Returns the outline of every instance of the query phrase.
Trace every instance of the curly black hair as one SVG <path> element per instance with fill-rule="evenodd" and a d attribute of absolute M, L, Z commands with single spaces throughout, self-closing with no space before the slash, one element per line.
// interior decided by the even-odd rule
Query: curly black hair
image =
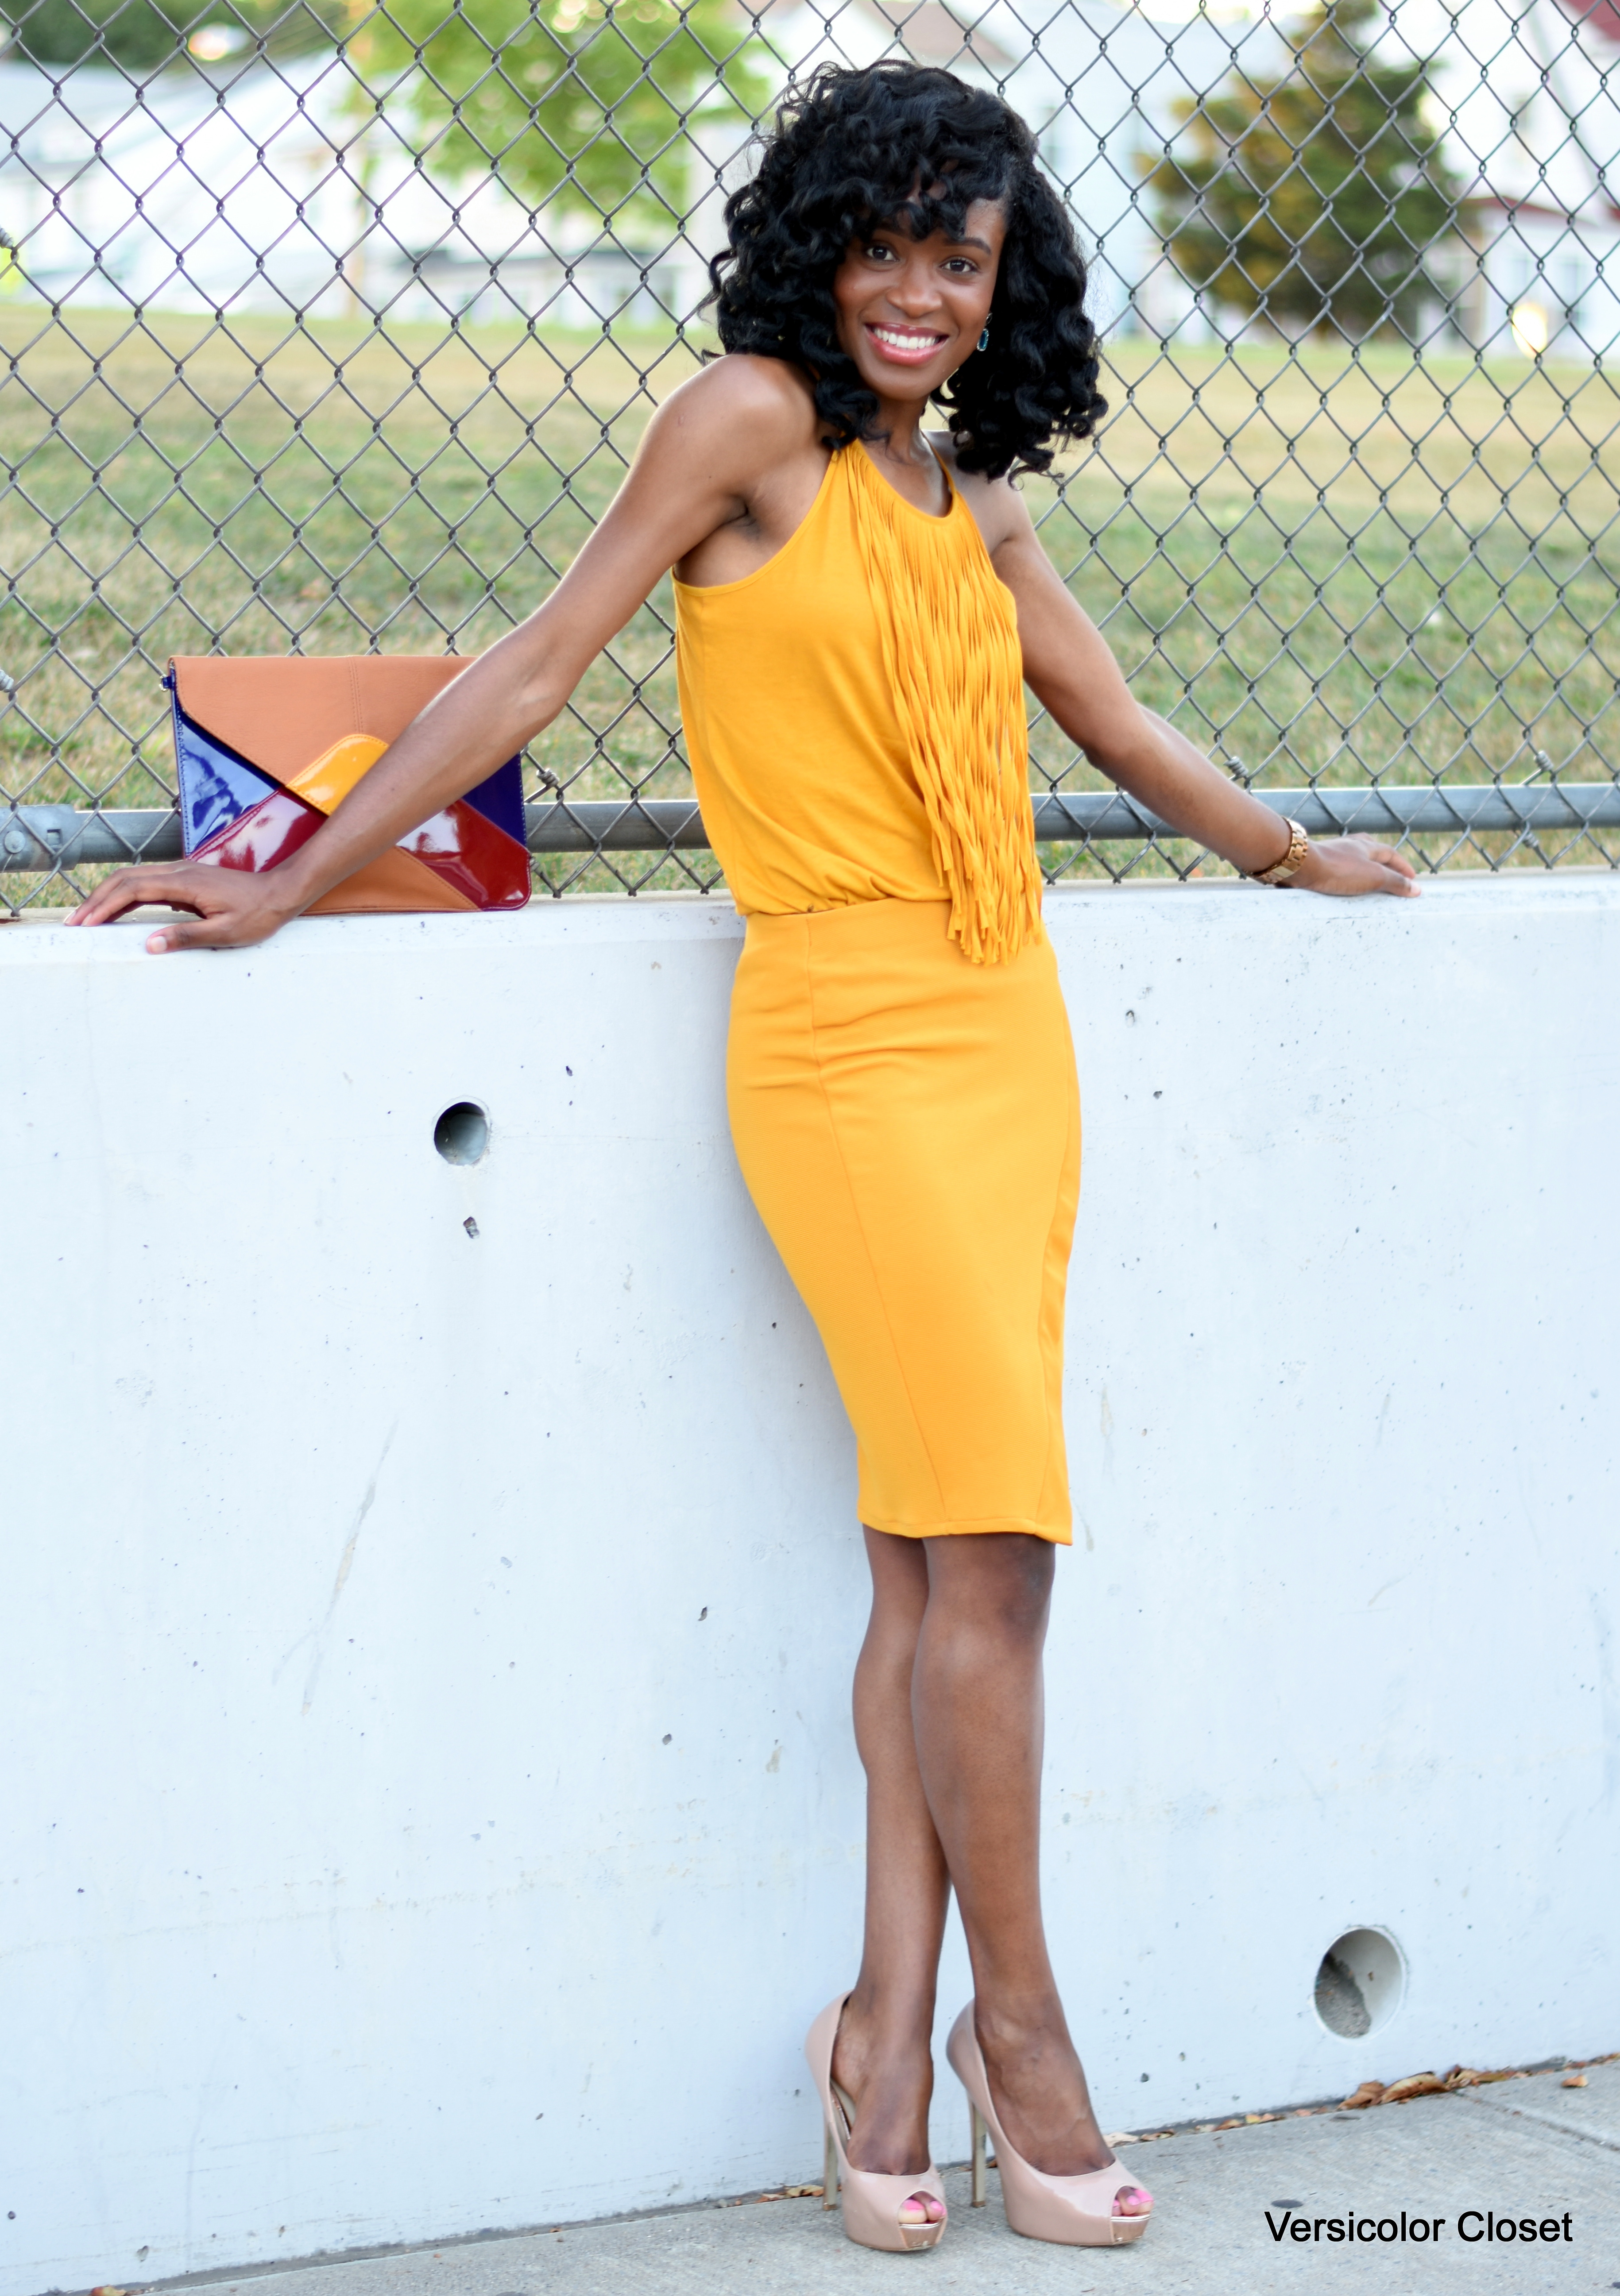
<path fill-rule="evenodd" d="M 871 435 L 878 402 L 839 341 L 832 283 L 853 242 L 877 225 L 900 226 L 919 240 L 942 228 L 960 234 L 974 201 L 999 201 L 1007 225 L 984 352 L 970 357 L 936 398 L 949 420 L 961 468 L 999 478 L 1015 468 L 1043 472 L 1054 460 L 1050 439 L 1087 437 L 1107 407 L 1098 390 L 1097 332 L 1084 308 L 1087 269 L 1064 205 L 1038 167 L 1032 134 L 1007 104 L 941 69 L 887 61 L 859 70 L 824 65 L 785 101 L 754 177 L 727 201 L 728 247 L 711 263 L 718 331 L 725 349 L 781 358 L 806 371 L 831 447 Z"/>

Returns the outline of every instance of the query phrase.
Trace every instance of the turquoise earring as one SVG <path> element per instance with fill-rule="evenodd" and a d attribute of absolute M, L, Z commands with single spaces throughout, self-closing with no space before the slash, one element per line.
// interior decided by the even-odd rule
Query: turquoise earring
<path fill-rule="evenodd" d="M 983 353 L 988 348 L 990 340 L 990 330 L 987 324 L 981 333 L 976 345 L 977 351 Z"/>

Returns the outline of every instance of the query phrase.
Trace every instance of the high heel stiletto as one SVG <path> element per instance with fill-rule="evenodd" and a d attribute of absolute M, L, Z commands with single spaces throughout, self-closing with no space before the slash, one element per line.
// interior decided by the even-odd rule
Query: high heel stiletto
<path fill-rule="evenodd" d="M 1127 2217 L 1112 2214 L 1114 2199 L 1128 2178 L 1116 2161 L 1088 2174 L 1057 2176 L 1037 2170 L 1010 2146 L 995 2114 L 970 2002 L 958 2016 L 949 2037 L 946 2054 L 968 2094 L 971 2117 L 973 2204 L 982 2206 L 984 2194 L 984 2139 L 987 2129 L 994 2143 L 1007 2224 L 1016 2234 L 1049 2243 L 1086 2246 L 1122 2245 L 1140 2239 L 1150 2219 L 1152 2210 Z"/>
<path fill-rule="evenodd" d="M 905 2222 L 900 2212 L 907 2202 L 932 2199 L 944 2210 L 945 2198 L 942 2179 L 933 2163 L 920 2174 L 896 2175 L 855 2169 L 848 2163 L 847 2144 L 853 2120 L 853 2104 L 832 2081 L 832 2056 L 847 1995 L 837 1997 L 815 2021 L 805 2041 L 804 2053 L 821 2099 L 824 2117 L 824 2207 L 833 2207 L 841 2198 L 843 2231 L 852 2241 L 870 2248 L 893 2252 L 925 2251 L 936 2247 L 947 2226 L 943 2213 L 938 2222 Z"/>

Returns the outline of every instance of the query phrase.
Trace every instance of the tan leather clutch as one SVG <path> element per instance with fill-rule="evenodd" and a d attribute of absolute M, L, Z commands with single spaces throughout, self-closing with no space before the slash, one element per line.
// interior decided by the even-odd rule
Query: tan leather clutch
<path fill-rule="evenodd" d="M 464 658 L 366 655 L 356 657 L 176 657 L 165 682 L 170 691 L 185 849 L 198 862 L 257 872 L 271 868 L 301 846 L 419 711 L 467 665 Z M 514 758 L 320 898 L 311 914 L 509 909 L 528 901 L 530 880 L 519 758 Z"/>

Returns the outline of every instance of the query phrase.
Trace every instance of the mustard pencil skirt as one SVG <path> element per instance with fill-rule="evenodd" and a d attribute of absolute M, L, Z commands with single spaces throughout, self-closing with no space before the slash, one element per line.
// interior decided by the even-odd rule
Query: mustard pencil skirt
<path fill-rule="evenodd" d="M 1079 1180 L 1080 1116 L 1073 1046 L 1052 949 L 1044 937 L 1007 965 L 972 965 L 947 937 L 948 905 L 883 899 L 802 915 L 751 915 L 732 999 L 728 1092 L 735 1146 L 753 1201 L 819 1331 L 858 1441 L 860 1520 L 879 1530 L 911 1537 L 1017 1531 L 1068 1545 L 1071 1522 L 1061 1406 L 1064 1301 Z"/>

